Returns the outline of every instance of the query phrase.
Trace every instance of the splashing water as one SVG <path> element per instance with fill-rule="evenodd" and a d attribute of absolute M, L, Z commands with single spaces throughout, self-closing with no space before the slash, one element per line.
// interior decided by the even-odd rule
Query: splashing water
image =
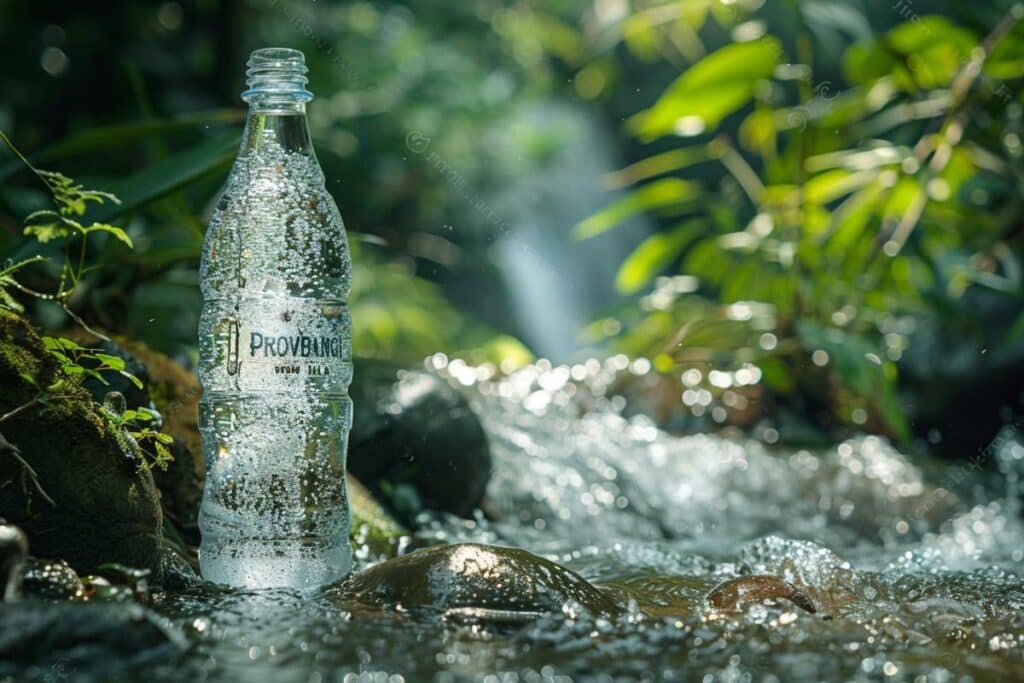
<path fill-rule="evenodd" d="M 477 541 L 522 547 L 566 565 L 620 598 L 625 611 L 619 619 L 579 616 L 573 606 L 508 631 L 455 626 L 429 616 L 348 612 L 319 597 L 301 599 L 293 593 L 211 592 L 211 588 L 161 596 L 158 608 L 197 643 L 170 666 L 147 671 L 155 680 L 265 678 L 296 680 L 580 680 L 601 674 L 633 680 L 1020 680 L 1024 675 L 1024 592 L 1020 571 L 1024 548 L 1017 476 L 1024 461 L 1024 448 L 1010 430 L 980 457 L 995 457 L 1004 477 L 964 464 L 938 470 L 934 463 L 916 462 L 876 437 L 860 436 L 823 451 L 769 449 L 759 443 L 705 435 L 671 436 L 643 417 L 626 418 L 610 389 L 625 368 L 609 363 L 557 368 L 542 362 L 502 378 L 489 366 L 474 367 L 437 356 L 427 366 L 468 396 L 485 424 L 495 459 L 488 514 L 469 521 L 433 514 L 421 516 L 420 541 Z M 725 579 L 766 574 L 782 578 L 807 595 L 817 610 L 813 615 L 786 601 L 757 602 L 730 614 L 710 609 L 702 596 Z"/>

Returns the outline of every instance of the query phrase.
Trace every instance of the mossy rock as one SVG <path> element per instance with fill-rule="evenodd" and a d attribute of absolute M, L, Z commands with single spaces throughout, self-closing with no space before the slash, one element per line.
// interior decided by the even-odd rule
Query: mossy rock
<path fill-rule="evenodd" d="M 126 380 L 115 377 L 107 378 L 113 383 L 109 386 L 91 379 L 84 384 L 97 401 L 102 401 L 105 394 L 114 389 L 125 395 L 127 407 L 134 409 L 139 407 L 156 408 L 163 420 L 161 431 L 175 438 L 169 448 L 174 458 L 165 469 L 155 468 L 152 473 L 161 497 L 163 508 L 186 537 L 197 541 L 197 517 L 205 472 L 198 422 L 198 403 L 201 396 L 201 386 L 196 375 L 166 355 L 150 348 L 146 344 L 110 333 L 108 341 L 79 328 L 67 331 L 66 335 L 83 345 L 120 357 L 125 360 L 127 368 L 143 382 L 143 388 L 139 389 Z"/>
<path fill-rule="evenodd" d="M 174 459 L 165 470 L 155 469 L 152 474 L 161 493 L 164 506 L 174 517 L 176 524 L 185 531 L 197 530 L 197 515 L 202 496 L 202 486 L 205 474 L 201 439 L 198 427 L 198 402 L 201 396 L 201 386 L 196 376 L 167 356 L 151 349 L 142 343 L 120 338 L 116 340 L 146 369 L 142 380 L 154 405 L 163 418 L 162 431 L 175 438 L 171 448 Z"/>
<path fill-rule="evenodd" d="M 93 572 L 102 564 L 112 562 L 159 571 L 162 517 L 157 490 L 150 472 L 140 469 L 137 448 L 123 433 L 116 433 L 98 411 L 90 393 L 67 378 L 32 327 L 17 315 L 0 310 L 0 384 L 5 388 L 0 397 L 0 415 L 22 408 L 0 424 L 0 432 L 9 446 L 0 453 L 0 515 L 25 530 L 34 556 L 65 558 L 78 572 Z M 36 472 L 38 488 L 20 460 L 19 455 Z M 40 402 L 30 403 L 45 390 Z"/>

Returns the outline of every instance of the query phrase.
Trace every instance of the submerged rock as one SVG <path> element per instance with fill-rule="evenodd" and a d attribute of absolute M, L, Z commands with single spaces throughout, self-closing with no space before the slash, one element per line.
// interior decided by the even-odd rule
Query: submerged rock
<path fill-rule="evenodd" d="M 89 393 L 65 374 L 28 322 L 8 312 L 0 311 L 0 384 L 5 388 L 0 397 L 0 414 L 17 410 L 0 425 L 4 439 L 17 451 L 0 454 L 0 480 L 9 484 L 0 488 L 0 514 L 24 530 L 36 555 L 65 558 L 77 571 L 92 572 L 101 564 L 112 562 L 158 570 L 162 518 L 157 492 L 150 472 L 140 469 L 135 445 L 107 421 L 96 408 Z"/>
<path fill-rule="evenodd" d="M 816 613 L 816 608 L 810 596 L 792 584 L 776 576 L 766 575 L 740 577 L 726 581 L 712 589 L 706 596 L 707 603 L 716 609 L 729 610 L 741 610 L 750 605 L 768 600 L 784 599 L 810 613 Z"/>
<path fill-rule="evenodd" d="M 339 597 L 370 607 L 383 608 L 427 608 L 443 610 L 446 616 L 462 621 L 499 622 L 522 621 L 549 614 L 612 616 L 622 612 L 612 597 L 568 569 L 520 549 L 472 544 L 454 544 L 422 549 L 401 557 L 387 561 L 351 577 L 338 587 Z"/>
<path fill-rule="evenodd" d="M 417 504 L 424 509 L 445 511 L 467 517 L 480 504 L 490 477 L 492 461 L 488 442 L 481 424 L 464 397 L 439 378 L 421 371 L 397 370 L 392 366 L 363 360 L 357 362 L 351 392 L 355 408 L 354 421 L 349 443 L 348 468 L 380 498 L 390 503 L 391 508 L 411 518 Z M 402 502 L 401 487 L 410 487 L 418 501 Z"/>

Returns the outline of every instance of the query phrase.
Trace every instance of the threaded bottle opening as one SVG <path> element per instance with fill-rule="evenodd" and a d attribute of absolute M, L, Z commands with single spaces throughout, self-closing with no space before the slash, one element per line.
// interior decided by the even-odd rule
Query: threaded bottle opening
<path fill-rule="evenodd" d="M 248 60 L 247 79 L 247 90 L 242 93 L 242 99 L 250 103 L 257 99 L 264 100 L 268 99 L 278 102 L 308 102 L 314 97 L 305 87 L 308 81 L 306 74 L 308 70 L 302 52 L 288 48 L 263 48 L 253 52 Z"/>

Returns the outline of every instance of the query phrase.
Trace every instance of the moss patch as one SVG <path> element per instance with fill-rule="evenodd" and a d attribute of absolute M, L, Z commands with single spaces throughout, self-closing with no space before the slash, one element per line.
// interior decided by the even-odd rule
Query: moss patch
<path fill-rule="evenodd" d="M 93 572 L 101 564 L 112 562 L 158 571 L 162 519 L 156 490 L 151 474 L 139 470 L 138 461 L 121 435 L 114 434 L 97 411 L 90 394 L 64 377 L 33 328 L 18 316 L 0 310 L 0 383 L 5 389 L 0 396 L 0 413 L 5 413 L 32 400 L 39 391 L 60 382 L 60 388 L 48 393 L 43 403 L 32 406 L 0 424 L 0 434 L 17 449 L 38 475 L 38 482 L 54 502 L 53 506 L 42 498 L 30 483 L 24 481 L 23 466 L 9 453 L 0 454 L 0 515 L 24 529 L 29 538 L 30 550 L 35 556 L 64 558 L 79 572 Z"/>

